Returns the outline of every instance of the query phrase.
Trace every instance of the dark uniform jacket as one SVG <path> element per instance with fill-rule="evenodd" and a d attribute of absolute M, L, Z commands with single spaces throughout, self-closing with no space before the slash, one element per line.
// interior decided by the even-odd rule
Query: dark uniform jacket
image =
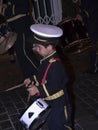
<path fill-rule="evenodd" d="M 40 97 L 45 99 L 45 100 L 49 105 L 52 108 L 50 113 L 47 119 L 47 123 L 49 128 L 49 130 L 64 130 L 71 129 L 71 108 L 70 104 L 68 100 L 67 86 L 68 78 L 66 73 L 65 68 L 62 63 L 60 59 L 59 58 L 58 54 L 55 52 L 40 61 L 40 66 L 39 66 L 37 74 L 35 75 L 33 80 L 38 88 L 40 93 Z"/>
<path fill-rule="evenodd" d="M 40 92 L 40 97 L 43 98 L 49 97 L 54 95 L 57 96 L 56 94 L 57 92 L 59 96 L 60 91 L 62 94 L 60 95 L 63 95 L 57 98 L 56 96 L 56 99 L 48 100 L 48 103 L 51 103 L 49 104 L 55 106 L 59 105 L 58 106 L 67 104 L 68 101 L 67 98 L 66 88 L 67 90 L 66 84 L 68 80 L 68 78 L 64 67 L 60 59 L 59 58 L 58 54 L 55 51 L 54 53 L 44 59 L 43 58 L 40 62 L 40 65 L 38 69 L 38 71 L 36 75 L 33 80 L 34 80 L 35 84 L 38 88 Z M 51 64 L 49 70 L 48 68 L 48 72 L 47 69 L 49 66 L 49 64 Z M 46 77 L 44 78 L 46 71 L 47 71 Z M 64 95 L 63 93 L 64 91 Z"/>
<path fill-rule="evenodd" d="M 26 27 L 27 29 L 29 25 L 30 27 L 31 22 L 29 21 L 31 21 L 29 17 L 31 16 L 28 16 L 30 5 L 29 6 L 29 1 L 27 0 L 22 1 L 20 0 L 6 0 L 7 7 L 5 11 L 5 15 L 6 19 L 12 18 L 19 15 L 26 15 L 26 17 L 24 16 L 25 17 L 20 16 L 22 17 L 15 19 L 17 20 L 13 20 L 9 22 L 12 29 L 14 29 L 16 32 L 21 33 L 25 32 L 27 30 Z"/>

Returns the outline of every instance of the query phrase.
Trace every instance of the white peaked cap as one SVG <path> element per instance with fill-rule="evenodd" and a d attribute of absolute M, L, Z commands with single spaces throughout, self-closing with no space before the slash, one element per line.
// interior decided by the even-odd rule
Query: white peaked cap
<path fill-rule="evenodd" d="M 39 24 L 34 24 L 30 26 L 30 30 L 36 35 L 37 35 L 41 37 L 50 38 L 58 38 L 62 36 L 63 34 L 63 30 L 62 29 L 58 27 L 53 25 Z"/>

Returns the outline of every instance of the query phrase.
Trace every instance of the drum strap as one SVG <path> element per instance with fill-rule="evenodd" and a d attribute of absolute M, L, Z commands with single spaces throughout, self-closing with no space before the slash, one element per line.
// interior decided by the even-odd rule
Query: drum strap
<path fill-rule="evenodd" d="M 45 92 L 46 92 L 48 96 L 45 98 L 43 99 L 48 100 L 52 100 L 56 99 L 60 97 L 65 93 L 63 92 L 65 91 L 61 90 L 58 92 L 50 96 L 49 95 L 46 89 L 45 88 Z M 45 86 L 45 82 L 47 74 L 53 62 L 57 61 L 61 61 L 60 60 L 59 58 L 54 58 L 56 59 L 51 59 L 49 65 L 48 65 L 46 70 L 42 79 L 42 83 L 40 83 L 44 86 Z"/>

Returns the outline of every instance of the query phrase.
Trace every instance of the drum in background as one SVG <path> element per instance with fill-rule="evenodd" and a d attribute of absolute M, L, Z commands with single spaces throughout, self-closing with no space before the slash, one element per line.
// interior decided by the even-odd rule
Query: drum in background
<path fill-rule="evenodd" d="M 60 26 L 63 30 L 63 36 L 61 37 L 61 41 L 60 45 L 62 46 L 60 46 L 64 52 L 64 53 L 73 54 L 77 54 L 82 52 L 92 47 L 92 40 L 88 37 L 88 33 L 86 28 L 84 24 L 80 21 L 73 18 L 68 18 L 70 19 L 65 19 L 61 22 L 60 22 L 58 26 Z"/>
<path fill-rule="evenodd" d="M 17 36 L 16 32 L 7 32 L 6 36 L 2 36 L 0 39 L 0 54 L 4 54 L 14 45 L 17 38 Z"/>
<path fill-rule="evenodd" d="M 3 54 L 7 52 L 14 44 L 17 38 L 17 34 L 15 32 L 11 31 L 12 30 L 8 27 L 8 23 L 6 21 L 5 17 L 2 15 L 0 15 L 0 54 Z"/>
<path fill-rule="evenodd" d="M 75 26 L 74 21 L 74 19 L 72 18 L 67 18 L 69 19 L 64 19 L 63 21 L 58 24 L 58 26 L 62 28 L 63 32 L 63 37 L 62 35 L 61 40 L 63 47 L 64 47 L 68 45 L 72 42 L 76 40 L 77 40 L 77 38 L 74 26 Z"/>
<path fill-rule="evenodd" d="M 26 129 L 30 129 L 28 128 L 35 130 L 41 126 L 46 120 L 46 119 L 49 114 L 51 110 L 50 106 L 41 98 L 40 98 L 36 100 L 35 100 L 25 112 L 22 116 L 21 115 L 20 121 Z"/>
<path fill-rule="evenodd" d="M 62 28 L 63 30 L 63 37 L 62 35 L 61 39 L 62 44 L 64 47 L 74 42 L 75 41 L 89 37 L 87 35 L 87 29 L 86 28 L 81 21 L 77 20 L 73 18 L 67 18 L 69 19 L 64 19 L 63 21 L 58 24 L 58 26 Z"/>

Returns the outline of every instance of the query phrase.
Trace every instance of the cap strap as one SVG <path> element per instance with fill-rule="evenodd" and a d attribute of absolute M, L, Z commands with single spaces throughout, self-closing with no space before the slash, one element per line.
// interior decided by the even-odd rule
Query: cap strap
<path fill-rule="evenodd" d="M 42 39 L 35 36 L 34 37 L 35 39 L 42 42 L 47 42 L 47 40 Z"/>

